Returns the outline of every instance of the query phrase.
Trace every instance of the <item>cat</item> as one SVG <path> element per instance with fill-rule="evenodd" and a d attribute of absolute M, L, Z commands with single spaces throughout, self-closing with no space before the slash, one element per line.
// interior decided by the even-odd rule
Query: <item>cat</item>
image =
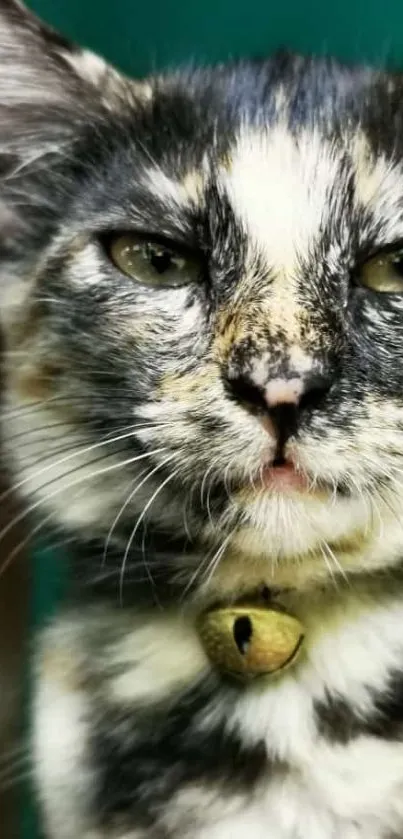
<path fill-rule="evenodd" d="M 5 457 L 33 539 L 45 531 L 67 541 L 72 583 L 66 603 L 38 640 L 33 742 L 36 787 L 47 839 L 381 839 L 403 838 L 403 125 L 403 77 L 397 73 L 282 52 L 268 59 L 181 70 L 134 82 L 49 29 L 14 0 L 0 0 L 0 247 L 1 321 L 7 344 L 2 430 Z M 240 680 L 216 666 L 202 642 L 198 622 L 207 610 L 246 602 L 279 609 L 300 621 L 305 636 L 297 659 L 274 675 Z"/>

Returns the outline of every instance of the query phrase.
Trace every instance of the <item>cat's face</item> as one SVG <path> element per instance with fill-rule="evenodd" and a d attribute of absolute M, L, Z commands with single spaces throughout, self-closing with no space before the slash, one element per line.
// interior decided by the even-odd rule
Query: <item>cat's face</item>
<path fill-rule="evenodd" d="M 90 56 L 72 51 L 25 19 L 24 12 L 11 5 L 1 16 L 0 59 L 5 77 L 0 86 L 0 143 L 3 178 L 1 245 L 3 314 L 9 352 L 4 429 L 19 488 L 43 520 L 53 520 L 87 536 L 94 535 L 125 543 L 134 529 L 133 544 L 145 524 L 204 542 L 211 550 L 199 577 L 229 588 L 265 577 L 288 583 L 341 569 L 379 567 L 401 557 L 403 529 L 399 521 L 403 490 L 403 258 L 399 253 L 403 239 L 403 81 L 377 73 L 342 68 L 333 63 L 282 57 L 266 62 L 178 75 L 141 84 L 124 81 Z"/>

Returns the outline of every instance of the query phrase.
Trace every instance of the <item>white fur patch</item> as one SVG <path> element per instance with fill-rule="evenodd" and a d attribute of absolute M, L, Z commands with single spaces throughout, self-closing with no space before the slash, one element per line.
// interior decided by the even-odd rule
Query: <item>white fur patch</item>
<path fill-rule="evenodd" d="M 40 684 L 35 703 L 35 722 L 33 748 L 36 778 L 50 835 L 63 839 L 71 839 L 75 836 L 85 839 L 97 836 L 91 833 L 88 818 L 92 793 L 93 774 L 87 764 L 87 740 L 89 732 L 89 711 L 87 698 L 82 691 L 69 691 L 55 681 L 48 681 L 45 676 Z"/>
<path fill-rule="evenodd" d="M 110 681 L 110 694 L 112 699 L 121 703 L 163 699 L 189 684 L 189 680 L 195 680 L 209 669 L 209 664 L 191 625 L 177 617 L 169 618 L 162 616 L 147 624 L 136 627 L 113 647 L 109 649 L 110 663 L 121 673 Z"/>
<path fill-rule="evenodd" d="M 201 171 L 189 172 L 181 181 L 167 175 L 158 165 L 148 170 L 144 178 L 147 186 L 152 192 L 157 194 L 159 198 L 166 202 L 169 208 L 170 203 L 175 208 L 187 207 L 190 204 L 199 204 L 202 197 L 203 183 L 203 176 Z"/>
<path fill-rule="evenodd" d="M 280 125 L 270 130 L 254 132 L 245 127 L 232 154 L 230 168 L 221 172 L 220 179 L 229 196 L 235 212 L 242 221 L 252 242 L 256 242 L 276 275 L 286 276 L 290 280 L 296 268 L 298 257 L 307 257 L 313 238 L 317 236 L 325 208 L 329 187 L 333 185 L 337 170 L 337 157 L 333 155 L 331 147 L 317 133 L 305 131 L 301 132 L 297 142 L 285 128 Z"/>
<path fill-rule="evenodd" d="M 78 75 L 90 82 L 96 86 L 101 83 L 105 75 L 109 71 L 109 67 L 103 59 L 89 50 L 81 50 L 76 52 L 62 51 L 63 58 L 70 64 Z"/>

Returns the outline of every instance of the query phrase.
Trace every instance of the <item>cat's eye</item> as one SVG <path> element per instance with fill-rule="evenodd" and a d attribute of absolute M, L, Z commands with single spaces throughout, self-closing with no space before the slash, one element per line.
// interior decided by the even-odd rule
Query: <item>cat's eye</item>
<path fill-rule="evenodd" d="M 377 292 L 388 293 L 394 293 L 398 292 L 403 293 L 403 249 L 390 252 L 380 253 L 367 261 L 361 265 L 357 278 L 360 285 Z"/>
<path fill-rule="evenodd" d="M 197 281 L 201 275 L 201 260 L 194 254 L 168 244 L 133 234 L 118 234 L 109 238 L 108 249 L 109 255 L 112 261 L 121 272 L 141 284 L 157 287 L 179 287 Z"/>

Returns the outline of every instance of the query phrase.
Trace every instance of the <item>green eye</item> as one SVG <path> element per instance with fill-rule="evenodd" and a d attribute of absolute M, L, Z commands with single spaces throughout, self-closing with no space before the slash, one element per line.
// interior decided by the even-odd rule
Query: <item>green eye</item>
<path fill-rule="evenodd" d="M 403 292 L 403 249 L 388 253 L 381 253 L 364 263 L 361 267 L 358 276 L 359 283 L 363 286 L 377 292 L 392 293 Z"/>
<path fill-rule="evenodd" d="M 143 238 L 134 234 L 117 235 L 110 240 L 109 249 L 110 258 L 114 264 L 120 271 L 140 284 L 157 287 L 179 287 L 197 281 L 201 275 L 201 260 L 195 256 L 165 244 Z"/>

